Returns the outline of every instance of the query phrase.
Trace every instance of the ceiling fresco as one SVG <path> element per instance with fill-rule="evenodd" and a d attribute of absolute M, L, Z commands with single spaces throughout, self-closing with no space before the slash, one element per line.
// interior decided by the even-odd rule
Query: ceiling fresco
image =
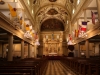
<path fill-rule="evenodd" d="M 51 9 L 46 13 L 50 15 L 55 15 L 59 13 L 53 8 Z"/>
<path fill-rule="evenodd" d="M 63 23 L 59 20 L 55 19 L 49 19 L 45 21 L 44 21 L 41 26 L 41 31 L 64 31 L 64 27 Z"/>

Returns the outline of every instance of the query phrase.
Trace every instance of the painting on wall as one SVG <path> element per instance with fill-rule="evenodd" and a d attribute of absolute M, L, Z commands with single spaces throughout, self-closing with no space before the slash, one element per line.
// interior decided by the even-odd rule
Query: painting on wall
<path fill-rule="evenodd" d="M 41 31 L 64 31 L 64 26 L 62 22 L 60 20 L 56 19 L 49 19 L 45 21 L 44 21 L 41 26 Z"/>

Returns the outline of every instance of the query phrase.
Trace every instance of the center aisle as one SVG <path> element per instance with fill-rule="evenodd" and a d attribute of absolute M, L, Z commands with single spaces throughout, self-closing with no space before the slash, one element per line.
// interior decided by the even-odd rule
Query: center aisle
<path fill-rule="evenodd" d="M 70 70 L 66 67 L 63 65 L 65 64 L 63 64 L 58 60 L 49 60 L 47 67 L 44 73 L 42 74 L 45 75 L 77 75 L 75 74 Z"/>

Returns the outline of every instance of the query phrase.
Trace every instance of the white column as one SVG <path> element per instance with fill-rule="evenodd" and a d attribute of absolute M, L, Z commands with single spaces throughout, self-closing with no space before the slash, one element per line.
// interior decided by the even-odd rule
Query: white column
<path fill-rule="evenodd" d="M 69 28 L 70 26 L 70 33 L 71 35 L 72 31 L 71 21 L 69 21 L 69 26 L 70 24 Z"/>
<path fill-rule="evenodd" d="M 87 17 L 86 10 L 84 10 L 84 21 L 87 21 Z"/>
<path fill-rule="evenodd" d="M 100 23 L 100 0 L 96 0 L 97 4 L 97 8 L 98 14 L 98 20 Z"/>
<path fill-rule="evenodd" d="M 34 45 L 34 57 L 37 58 L 37 45 Z"/>
<path fill-rule="evenodd" d="M 76 27 L 78 31 L 79 27 L 79 17 L 77 20 L 77 27 Z"/>
<path fill-rule="evenodd" d="M 32 44 L 32 57 L 34 57 L 34 46 Z"/>
<path fill-rule="evenodd" d="M 2 57 L 5 58 L 6 58 L 6 54 L 7 56 L 6 51 L 6 46 L 7 45 L 3 44 L 3 49 L 2 54 L 3 52 Z"/>
<path fill-rule="evenodd" d="M 13 61 L 13 55 L 12 57 L 13 49 L 13 34 L 10 34 L 9 32 L 8 37 L 8 61 Z"/>
<path fill-rule="evenodd" d="M 21 59 L 24 59 L 24 40 L 21 40 Z"/>
<path fill-rule="evenodd" d="M 77 44 L 78 50 L 78 57 L 80 57 L 80 44 Z"/>
<path fill-rule="evenodd" d="M 89 42 L 90 41 L 86 40 L 86 45 L 85 43 L 86 49 L 86 58 L 89 58 Z"/>
<path fill-rule="evenodd" d="M 28 58 L 30 58 L 30 44 L 28 44 Z"/>
<path fill-rule="evenodd" d="M 85 11 L 88 11 L 84 9 L 84 21 L 87 22 L 87 12 Z M 86 31 L 88 31 L 88 24 L 86 27 Z"/>
<path fill-rule="evenodd" d="M 32 57 L 32 45 L 30 43 L 30 57 Z"/>
<path fill-rule="evenodd" d="M 22 8 L 22 30 L 25 31 L 24 21 L 25 22 L 24 20 L 25 16 L 25 12 Z"/>

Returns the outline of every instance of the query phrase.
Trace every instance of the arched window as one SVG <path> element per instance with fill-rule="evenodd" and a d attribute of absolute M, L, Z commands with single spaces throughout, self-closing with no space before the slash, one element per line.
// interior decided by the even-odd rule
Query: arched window
<path fill-rule="evenodd" d="M 77 6 L 80 2 L 80 0 L 77 0 Z"/>
<path fill-rule="evenodd" d="M 28 0 L 28 5 L 30 5 L 30 1 Z"/>
<path fill-rule="evenodd" d="M 34 13 L 32 8 L 32 15 Z"/>
<path fill-rule="evenodd" d="M 73 9 L 72 13 L 74 14 L 75 13 L 75 9 Z"/>

